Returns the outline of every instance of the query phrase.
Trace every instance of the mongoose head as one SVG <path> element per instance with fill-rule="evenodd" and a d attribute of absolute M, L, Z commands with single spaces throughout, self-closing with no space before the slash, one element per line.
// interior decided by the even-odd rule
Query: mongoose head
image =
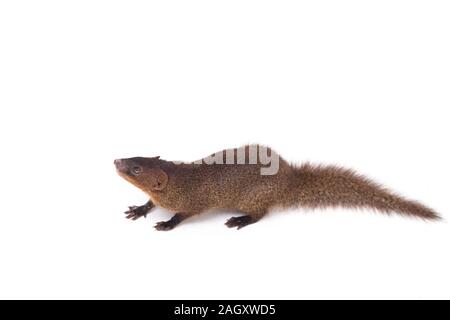
<path fill-rule="evenodd" d="M 118 159 L 114 161 L 118 174 L 129 182 L 145 192 L 149 193 L 161 191 L 165 189 L 169 180 L 167 173 L 161 168 L 164 162 L 157 157 L 150 158 L 138 157 L 133 158 L 123 159 Z"/>

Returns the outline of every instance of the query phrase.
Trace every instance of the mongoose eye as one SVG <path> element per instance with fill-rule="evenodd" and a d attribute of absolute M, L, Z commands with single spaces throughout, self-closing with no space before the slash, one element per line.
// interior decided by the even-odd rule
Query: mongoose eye
<path fill-rule="evenodd" d="M 131 169 L 133 170 L 131 170 L 134 175 L 139 175 L 142 171 L 142 167 L 136 166 Z"/>

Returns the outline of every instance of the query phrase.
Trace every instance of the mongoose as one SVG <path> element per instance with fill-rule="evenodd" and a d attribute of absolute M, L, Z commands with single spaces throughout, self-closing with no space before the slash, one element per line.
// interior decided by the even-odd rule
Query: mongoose
<path fill-rule="evenodd" d="M 245 214 L 227 219 L 226 226 L 239 229 L 259 221 L 273 208 L 286 208 L 298 206 L 309 208 L 341 207 L 350 208 L 371 208 L 388 214 L 394 212 L 407 216 L 413 216 L 429 220 L 436 220 L 440 218 L 435 211 L 415 201 L 404 199 L 352 170 L 339 167 L 307 164 L 299 165 L 292 165 L 277 155 L 273 150 L 257 145 L 249 145 L 236 149 L 228 149 L 191 163 L 165 161 L 158 157 L 146 158 L 140 157 L 114 160 L 119 175 L 149 195 L 150 199 L 144 206 L 132 206 L 125 212 L 128 219 L 135 220 L 146 215 L 157 205 L 176 213 L 170 220 L 156 223 L 155 228 L 162 231 L 171 230 L 181 222 L 190 217 L 212 209 L 225 209 L 232 210 Z M 273 159 L 278 160 L 276 173 L 262 175 L 262 169 L 267 168 L 267 157 L 263 158 L 263 149 Z"/>

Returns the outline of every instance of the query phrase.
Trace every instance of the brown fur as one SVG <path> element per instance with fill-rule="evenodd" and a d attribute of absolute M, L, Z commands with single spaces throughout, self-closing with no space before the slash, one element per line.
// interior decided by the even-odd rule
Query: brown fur
<path fill-rule="evenodd" d="M 229 209 L 247 214 L 242 217 L 234 217 L 227 221 L 227 226 L 241 228 L 258 221 L 273 207 L 291 207 L 298 206 L 310 208 L 340 207 L 349 208 L 370 208 L 386 213 L 396 212 L 400 214 L 432 220 L 440 219 L 437 213 L 421 204 L 398 196 L 368 179 L 349 170 L 333 166 L 325 166 L 305 164 L 297 167 L 289 164 L 280 157 L 278 174 L 272 175 L 261 175 L 259 169 L 263 166 L 258 156 L 257 164 L 216 164 L 176 163 L 155 158 L 135 158 L 116 160 L 116 166 L 120 175 L 149 195 L 152 201 L 141 207 L 131 207 L 127 214 L 134 219 L 144 215 L 153 208 L 152 203 L 177 213 L 170 221 L 157 223 L 157 230 L 169 230 L 188 217 L 213 209 Z M 246 145 L 245 149 L 247 157 L 250 148 Z M 133 171 L 142 171 L 136 175 Z"/>

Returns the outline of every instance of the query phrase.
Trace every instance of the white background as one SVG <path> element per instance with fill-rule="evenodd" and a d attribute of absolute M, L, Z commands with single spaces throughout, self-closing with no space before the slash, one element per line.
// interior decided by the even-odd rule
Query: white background
<path fill-rule="evenodd" d="M 450 52 L 450 5 L 448 1 L 126 1 L 2 1 L 0 5 L 0 104 L 1 164 L 0 187 L 0 298 L 243 298 L 327 298 L 450 298 L 449 162 Z M 334 163 L 357 169 L 405 195 L 428 204 L 446 217 L 443 223 L 426 223 L 419 220 L 385 216 L 368 211 L 334 210 L 312 212 L 301 210 L 273 214 L 256 224 L 239 231 L 229 230 L 222 224 L 232 215 L 220 213 L 193 218 L 168 233 L 154 231 L 153 224 L 171 216 L 159 208 L 147 218 L 132 222 L 124 219 L 123 211 L 129 205 L 146 203 L 146 195 L 116 175 L 112 160 L 122 157 L 159 155 L 170 160 L 194 160 L 223 148 L 240 146 L 251 141 L 270 145 L 290 161 Z"/>

